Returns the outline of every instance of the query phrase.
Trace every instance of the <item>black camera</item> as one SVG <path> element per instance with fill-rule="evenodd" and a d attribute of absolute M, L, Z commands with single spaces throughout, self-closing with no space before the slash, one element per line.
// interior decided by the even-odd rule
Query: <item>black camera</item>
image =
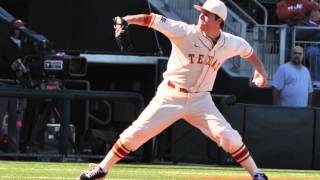
<path fill-rule="evenodd" d="M 87 62 L 86 58 L 81 56 L 63 55 L 46 55 L 44 56 L 29 56 L 25 61 L 25 63 L 29 69 L 31 75 L 39 76 L 39 75 L 36 74 L 41 74 L 40 76 L 47 77 L 55 77 L 59 78 L 74 77 L 83 77 L 86 75 L 87 67 Z"/>
<path fill-rule="evenodd" d="M 63 52 L 57 52 L 53 49 L 52 44 L 45 36 L 27 28 L 21 20 L 15 19 L 12 15 L 2 8 L 0 6 L 0 22 L 3 22 L 7 24 L 11 30 L 19 32 L 19 41 L 20 39 L 22 44 L 23 50 L 23 56 L 18 59 L 14 60 L 10 68 L 15 72 L 17 77 L 21 84 L 25 84 L 27 88 L 28 87 L 34 87 L 32 84 L 40 82 L 40 83 L 53 80 L 58 81 L 63 80 L 67 78 L 78 77 L 85 77 L 87 70 L 87 62 L 86 58 L 78 55 L 74 55 L 67 54 Z"/>
<path fill-rule="evenodd" d="M 49 55 L 45 56 L 25 56 L 24 59 L 19 59 L 15 60 L 11 65 L 11 69 L 15 72 L 16 76 L 22 85 L 28 88 L 33 88 L 39 85 L 39 83 L 44 82 L 55 80 L 55 81 L 59 80 L 63 80 L 67 78 L 78 77 L 83 77 L 86 75 L 87 67 L 87 63 L 86 58 L 81 56 L 63 55 Z"/>
<path fill-rule="evenodd" d="M 86 75 L 87 67 L 87 61 L 85 57 L 79 56 L 63 55 L 65 56 L 46 56 L 44 60 L 43 61 L 43 68 L 45 72 L 48 76 L 52 75 L 56 76 L 71 77 L 82 77 Z"/>
<path fill-rule="evenodd" d="M 36 78 L 43 77 L 55 77 L 59 78 L 74 77 L 82 77 L 86 75 L 87 66 L 87 62 L 85 57 L 78 56 L 65 54 L 64 52 L 60 53 L 55 52 L 52 48 L 52 43 L 46 38 L 44 36 L 24 27 L 23 29 L 17 29 L 20 31 L 25 43 L 24 46 L 26 46 L 29 52 L 25 52 L 26 54 L 24 62 L 23 62 L 25 66 L 29 68 L 31 74 L 36 75 Z M 37 77 L 37 74 L 40 74 L 40 76 Z"/>

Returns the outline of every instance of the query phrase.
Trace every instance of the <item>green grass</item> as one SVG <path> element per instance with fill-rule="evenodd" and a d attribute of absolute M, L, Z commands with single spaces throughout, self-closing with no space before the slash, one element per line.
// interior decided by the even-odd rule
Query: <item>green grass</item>
<path fill-rule="evenodd" d="M 173 165 L 156 165 L 134 164 L 126 164 L 122 163 L 114 166 L 110 172 L 107 179 L 120 180 L 170 180 L 203 179 L 210 179 L 219 180 L 211 177 L 216 176 L 222 176 L 231 177 L 240 176 L 239 180 L 246 179 L 250 179 L 248 174 L 243 169 L 236 167 L 225 167 L 203 166 L 195 166 L 187 165 L 183 166 Z M 87 169 L 87 163 L 55 163 L 33 162 L 9 161 L 0 161 L 0 179 L 18 179 L 16 180 L 25 179 L 47 179 L 51 180 L 64 179 L 75 179 L 81 171 Z M 320 180 L 320 171 L 289 170 L 264 169 L 271 178 L 298 178 L 305 179 Z"/>

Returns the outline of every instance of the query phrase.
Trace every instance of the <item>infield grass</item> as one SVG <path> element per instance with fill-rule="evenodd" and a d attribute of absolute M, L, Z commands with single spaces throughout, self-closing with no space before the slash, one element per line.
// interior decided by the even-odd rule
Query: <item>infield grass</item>
<path fill-rule="evenodd" d="M 178 180 L 197 179 L 216 180 L 232 178 L 242 180 L 250 180 L 249 175 L 242 168 L 234 167 L 208 166 L 204 165 L 203 166 L 195 165 L 170 165 L 136 164 L 127 164 L 121 163 L 114 166 L 110 172 L 107 179 L 116 180 Z M 88 163 L 56 163 L 34 162 L 10 161 L 0 161 L 0 179 L 14 179 L 18 180 L 25 179 L 43 179 L 54 180 L 71 179 L 75 180 L 81 171 L 87 169 Z M 320 180 L 320 171 L 314 170 L 289 170 L 263 169 L 267 173 L 270 179 L 287 179 Z"/>

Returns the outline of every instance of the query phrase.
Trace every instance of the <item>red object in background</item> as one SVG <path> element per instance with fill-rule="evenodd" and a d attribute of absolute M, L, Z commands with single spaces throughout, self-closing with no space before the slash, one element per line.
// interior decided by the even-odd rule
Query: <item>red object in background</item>
<path fill-rule="evenodd" d="M 276 6 L 276 13 L 278 18 L 281 23 L 289 24 L 290 25 L 294 25 L 298 23 L 303 20 L 306 16 L 307 15 L 305 15 L 310 5 L 310 4 L 309 0 L 279 0 Z"/>

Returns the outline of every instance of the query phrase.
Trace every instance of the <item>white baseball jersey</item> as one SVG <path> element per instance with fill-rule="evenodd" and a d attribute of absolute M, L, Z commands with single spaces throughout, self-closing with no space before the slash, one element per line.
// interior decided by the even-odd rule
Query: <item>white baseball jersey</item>
<path fill-rule="evenodd" d="M 163 73 L 164 78 L 169 80 L 181 87 L 187 88 L 189 92 L 194 92 L 211 91 L 216 77 L 217 71 L 224 62 L 226 60 L 234 56 L 239 55 L 244 58 L 252 56 L 253 50 L 249 43 L 242 38 L 225 32 L 221 32 L 220 38 L 215 46 L 213 45 L 211 40 L 206 37 L 197 29 L 196 25 L 190 25 L 183 22 L 168 19 L 160 15 L 152 14 L 153 18 L 149 26 L 161 32 L 170 39 L 172 46 L 172 50 L 167 67 L 167 71 Z"/>
<path fill-rule="evenodd" d="M 120 135 L 119 144 L 127 148 L 121 148 L 133 151 L 135 150 L 148 140 L 161 132 L 179 119 L 183 119 L 195 127 L 199 129 L 207 136 L 214 141 L 228 153 L 241 152 L 240 155 L 231 154 L 238 161 L 248 158 L 249 154 L 243 144 L 240 134 L 232 128 L 219 111 L 212 100 L 211 91 L 216 77 L 217 71 L 225 60 L 234 56 L 239 55 L 245 58 L 251 56 L 253 52 L 252 47 L 243 39 L 225 32 L 221 32 L 220 38 L 215 46 L 211 41 L 202 35 L 195 25 L 189 25 L 185 23 L 168 19 L 160 15 L 153 14 L 149 26 L 161 32 L 169 38 L 172 44 L 172 51 L 168 62 L 167 69 L 163 74 L 164 78 L 163 82 L 159 86 L 156 95 L 136 120 Z"/>

